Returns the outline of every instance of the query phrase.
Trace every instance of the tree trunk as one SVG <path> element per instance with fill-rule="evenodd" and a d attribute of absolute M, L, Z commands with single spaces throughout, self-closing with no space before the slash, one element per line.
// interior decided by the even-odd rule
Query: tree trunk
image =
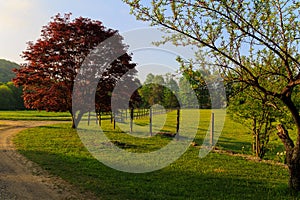
<path fill-rule="evenodd" d="M 289 186 L 292 190 L 296 191 L 300 191 L 300 166 L 299 162 L 293 163 L 295 162 L 289 161 L 287 159 L 287 161 L 289 168 Z"/>
<path fill-rule="evenodd" d="M 253 140 L 252 149 L 254 155 L 258 157 L 258 148 L 257 148 L 259 144 L 257 142 L 258 133 L 257 128 L 257 124 L 256 117 L 253 118 L 252 130 L 253 132 L 252 131 L 253 136 Z"/>
<path fill-rule="evenodd" d="M 76 128 L 75 117 L 71 111 L 72 123 L 72 128 L 75 129 Z"/>
<path fill-rule="evenodd" d="M 76 115 L 71 111 L 70 111 L 72 119 L 72 128 L 75 128 L 73 129 L 77 128 L 77 126 L 79 123 L 83 115 L 83 113 L 81 112 L 78 113 L 77 118 Z"/>
<path fill-rule="evenodd" d="M 260 142 L 260 137 L 259 139 L 260 135 L 260 132 L 257 132 L 256 137 L 256 142 L 255 140 L 256 145 L 255 154 L 256 152 L 256 157 L 262 158 L 259 156 L 261 155 Z"/>
<path fill-rule="evenodd" d="M 295 147 L 294 143 L 289 136 L 288 132 L 283 125 L 279 124 L 277 127 L 278 132 L 277 134 L 283 143 L 285 147 L 286 153 L 286 162 L 288 166 L 289 170 L 289 186 L 292 190 L 296 191 L 300 191 L 300 164 L 298 156 L 299 152 L 297 146 Z"/>
<path fill-rule="evenodd" d="M 299 112 L 297 108 L 291 98 L 291 95 L 287 94 L 286 94 L 281 97 L 281 99 L 283 102 L 288 108 L 294 120 L 297 132 L 297 138 L 295 144 L 293 141 L 289 136 L 288 132 L 280 123 L 277 127 L 278 132 L 277 134 L 283 143 L 285 147 L 286 151 L 286 162 L 288 166 L 289 170 L 289 187 L 293 190 L 299 192 L 300 190 L 300 117 Z"/>

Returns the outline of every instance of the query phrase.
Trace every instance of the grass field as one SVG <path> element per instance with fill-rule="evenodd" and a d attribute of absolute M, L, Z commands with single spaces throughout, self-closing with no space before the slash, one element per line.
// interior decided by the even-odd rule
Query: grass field
<path fill-rule="evenodd" d="M 222 154 L 211 153 L 203 159 L 198 158 L 199 148 L 191 146 L 176 162 L 160 170 L 143 174 L 135 174 L 122 172 L 109 168 L 92 157 L 80 140 L 76 131 L 70 128 L 71 124 L 61 124 L 57 125 L 40 127 L 26 130 L 17 135 L 13 140 L 20 152 L 52 173 L 61 177 L 84 190 L 88 190 L 93 192 L 102 199 L 297 199 L 297 197 L 290 194 L 287 188 L 288 172 L 286 168 L 278 165 L 249 161 L 244 158 Z M 139 152 L 150 151 L 160 148 L 170 141 L 170 137 L 159 136 L 137 139 L 124 133 L 117 127 L 115 131 L 109 120 L 102 121 L 102 128 L 107 136 L 120 144 L 127 144 L 121 147 L 129 151 Z M 219 149 L 232 150 L 236 152 L 250 154 L 251 142 L 251 136 L 243 126 L 235 123 L 226 117 L 225 126 L 217 145 Z M 210 111 L 202 110 L 201 114 L 202 118 L 195 141 L 201 144 L 209 124 Z M 162 127 L 165 132 L 172 132 L 174 128 L 174 120 L 176 112 L 168 113 L 166 126 Z M 139 119 L 137 123 L 147 125 L 149 119 Z"/>
<path fill-rule="evenodd" d="M 70 113 L 66 112 L 61 112 L 53 113 L 55 112 L 37 111 L 0 111 L 0 120 L 26 120 L 45 121 L 71 121 L 71 117 Z"/>

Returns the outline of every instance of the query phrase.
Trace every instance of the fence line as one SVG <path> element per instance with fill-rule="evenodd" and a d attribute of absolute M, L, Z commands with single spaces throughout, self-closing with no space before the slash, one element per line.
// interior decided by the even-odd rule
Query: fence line
<path fill-rule="evenodd" d="M 138 109 L 138 112 L 134 112 L 134 109 L 126 110 L 121 110 L 117 115 L 112 113 L 113 112 L 109 112 L 110 116 L 111 123 L 113 123 L 114 130 L 116 127 L 116 122 L 125 122 L 125 120 L 128 120 L 128 115 L 130 119 L 130 132 L 134 131 L 133 130 L 133 123 L 134 119 L 139 119 L 143 117 L 149 117 L 149 133 L 151 137 L 153 134 L 152 129 L 153 123 L 153 116 L 156 114 L 162 114 L 165 112 L 170 112 L 176 110 L 174 109 L 166 109 L 168 110 L 162 109 L 155 109 L 152 108 L 148 109 Z M 215 124 L 214 113 L 211 113 L 210 128 L 210 146 L 214 146 L 214 128 Z M 179 140 L 180 136 L 180 131 L 179 133 L 180 125 L 180 109 L 175 109 L 177 110 L 176 127 L 176 139 Z M 97 113 L 95 117 L 96 117 L 96 124 L 100 125 L 101 127 L 102 116 L 104 112 Z M 90 125 L 91 115 L 90 111 L 88 114 L 88 125 Z M 108 112 L 105 113 L 108 114 Z"/>

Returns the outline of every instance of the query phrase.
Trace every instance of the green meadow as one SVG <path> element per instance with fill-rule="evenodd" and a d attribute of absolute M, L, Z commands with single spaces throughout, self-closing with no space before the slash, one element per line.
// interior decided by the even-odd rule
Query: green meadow
<path fill-rule="evenodd" d="M 215 148 L 226 153 L 211 152 L 203 158 L 199 158 L 199 150 L 209 128 L 211 111 L 207 110 L 200 110 L 200 121 L 194 141 L 195 146 L 189 146 L 186 152 L 176 161 L 162 169 L 146 173 L 131 173 L 118 171 L 103 164 L 93 157 L 81 141 L 76 130 L 71 128 L 71 123 L 58 124 L 28 129 L 23 131 L 14 138 L 18 151 L 31 160 L 37 163 L 52 174 L 59 176 L 78 187 L 83 191 L 90 191 L 94 193 L 101 199 L 298 199 L 295 195 L 290 193 L 288 189 L 288 170 L 282 165 L 271 162 L 260 162 L 254 159 L 249 159 L 251 152 L 251 143 L 252 137 L 249 130 L 242 125 L 234 122 L 226 115 L 223 129 Z M 117 146 L 130 152 L 149 152 L 157 150 L 170 143 L 176 130 L 176 110 L 163 115 L 154 116 L 158 122 L 153 124 L 153 130 L 163 133 L 150 137 L 147 132 L 149 125 L 149 117 L 143 117 L 136 120 L 133 129 L 133 135 L 127 134 L 129 125 L 128 120 L 117 124 L 115 130 L 110 120 L 102 120 L 101 125 L 102 132 Z M 283 148 L 279 141 L 274 137 L 271 142 L 272 148 L 267 155 L 268 159 L 280 161 L 275 154 Z M 193 121 L 195 115 L 187 109 L 186 122 L 186 127 L 189 127 L 188 121 Z M 87 123 L 87 116 L 82 122 L 82 127 L 88 128 Z M 245 154 L 249 156 L 235 156 L 231 154 Z M 96 122 L 92 120 L 90 126 L 95 126 Z M 160 121 L 165 121 L 162 126 Z M 214 123 L 218 124 L 217 118 Z M 32 113 L 35 118 L 37 114 Z"/>

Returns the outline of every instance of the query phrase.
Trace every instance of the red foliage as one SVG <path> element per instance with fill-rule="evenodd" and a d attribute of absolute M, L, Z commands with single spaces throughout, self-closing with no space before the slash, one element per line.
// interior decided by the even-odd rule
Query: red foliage
<path fill-rule="evenodd" d="M 16 77 L 13 81 L 17 86 L 23 86 L 23 95 L 26 108 L 51 111 L 69 111 L 72 115 L 72 96 L 74 81 L 84 60 L 91 50 L 106 39 L 117 35 L 119 39 L 119 49 L 114 49 L 114 51 L 125 51 L 127 47 L 122 42 L 122 37 L 114 30 L 105 28 L 100 21 L 96 21 L 86 18 L 81 17 L 71 20 L 71 14 L 66 14 L 63 17 L 59 14 L 54 17 L 50 23 L 42 28 L 41 34 L 41 38 L 34 42 L 29 42 L 27 50 L 23 52 L 23 57 L 27 62 L 21 65 L 20 69 L 15 69 Z M 110 100 L 108 97 L 112 90 L 116 80 L 126 73 L 130 69 L 134 68 L 136 64 L 130 64 L 131 57 L 126 53 L 114 61 L 111 65 L 106 77 L 101 79 L 98 85 L 97 94 L 98 102 L 97 104 L 98 108 L 105 107 L 104 111 L 110 108 Z"/>

